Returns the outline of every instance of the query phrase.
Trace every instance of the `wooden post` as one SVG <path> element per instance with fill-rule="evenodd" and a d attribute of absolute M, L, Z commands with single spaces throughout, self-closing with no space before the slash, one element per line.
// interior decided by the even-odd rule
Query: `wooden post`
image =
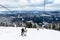
<path fill-rule="evenodd" d="M 51 30 L 52 28 L 52 22 L 51 24 Z"/>
<path fill-rule="evenodd" d="M 58 29 L 59 27 L 59 22 L 58 24 Z"/>

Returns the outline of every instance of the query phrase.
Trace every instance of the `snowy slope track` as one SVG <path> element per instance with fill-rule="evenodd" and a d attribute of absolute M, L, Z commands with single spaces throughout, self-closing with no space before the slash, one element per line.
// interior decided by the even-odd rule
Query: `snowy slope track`
<path fill-rule="evenodd" d="M 51 30 L 47 29 L 39 29 L 39 32 L 37 29 L 31 28 L 27 28 L 27 36 L 26 37 L 24 36 L 19 35 L 21 34 L 21 27 L 0 27 L 0 40 L 60 40 L 60 32 L 58 31 Z"/>

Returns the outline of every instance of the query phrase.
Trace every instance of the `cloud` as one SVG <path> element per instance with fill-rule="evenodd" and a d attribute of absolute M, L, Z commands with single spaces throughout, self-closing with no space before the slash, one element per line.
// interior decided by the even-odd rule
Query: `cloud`
<path fill-rule="evenodd" d="M 53 0 L 53 3 L 52 3 L 45 5 L 45 10 L 48 11 L 53 11 L 60 10 L 60 1 L 58 0 Z"/>
<path fill-rule="evenodd" d="M 44 0 L 0 0 L 0 4 L 6 7 L 11 10 L 20 10 L 18 9 L 23 10 L 44 10 Z M 45 0 L 45 10 L 51 11 L 52 9 L 52 11 L 55 10 L 60 10 L 60 0 Z M 0 6 L 0 11 L 3 7 Z"/>
<path fill-rule="evenodd" d="M 3 10 L 8 11 L 11 10 L 9 11 L 17 10 L 21 10 L 19 11 L 24 10 L 39 10 L 43 11 L 44 9 L 44 7 L 32 7 L 26 6 L 28 7 L 24 7 L 16 8 L 7 8 L 10 10 L 8 10 L 4 8 L 2 8 L 4 9 L 0 8 L 0 11 L 5 11 Z"/>
<path fill-rule="evenodd" d="M 4 1 L 2 0 L 2 1 L 0 0 L 0 4 L 7 4 L 8 5 L 11 4 L 11 7 L 13 4 L 21 5 L 22 6 L 28 5 L 29 6 L 29 5 L 35 5 L 36 4 L 36 7 L 39 4 L 40 5 L 44 3 L 44 0 L 18 0 L 18 1 L 17 0 L 14 1 L 14 0 L 10 0 L 10 1 L 8 0 L 8 1 L 7 0 Z M 11 1 L 13 1 L 11 2 Z M 17 2 L 16 1 L 17 1 Z"/>
<path fill-rule="evenodd" d="M 44 0 L 0 0 L 0 4 L 6 7 L 11 10 L 18 10 L 15 8 L 18 8 L 22 10 L 22 9 L 25 10 L 43 10 L 44 2 Z M 1 8 L 2 8 L 2 7 L 1 6 Z"/>
<path fill-rule="evenodd" d="M 19 0 L 0 0 L 0 2 L 19 2 Z"/>
<path fill-rule="evenodd" d="M 53 2 L 53 0 L 45 0 L 45 4 L 52 4 Z"/>
<path fill-rule="evenodd" d="M 60 0 L 54 0 L 54 4 L 60 4 Z"/>

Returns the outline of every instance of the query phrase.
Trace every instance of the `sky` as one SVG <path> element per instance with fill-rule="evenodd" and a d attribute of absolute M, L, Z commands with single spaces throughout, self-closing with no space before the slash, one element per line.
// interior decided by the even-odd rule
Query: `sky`
<path fill-rule="evenodd" d="M 60 10 L 60 0 L 5 0 L 0 0 L 0 11 L 13 10 L 44 10 L 44 1 L 45 1 L 45 10 L 48 11 Z"/>

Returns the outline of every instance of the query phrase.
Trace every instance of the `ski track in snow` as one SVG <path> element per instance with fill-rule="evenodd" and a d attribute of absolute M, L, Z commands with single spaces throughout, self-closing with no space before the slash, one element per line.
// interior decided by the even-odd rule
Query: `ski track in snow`
<path fill-rule="evenodd" d="M 27 28 L 27 36 L 26 37 L 24 36 L 19 35 L 21 34 L 21 27 L 0 27 L 0 40 L 60 40 L 60 32 L 58 31 L 46 29 L 39 29 L 39 32 L 37 29 L 33 28 Z"/>

